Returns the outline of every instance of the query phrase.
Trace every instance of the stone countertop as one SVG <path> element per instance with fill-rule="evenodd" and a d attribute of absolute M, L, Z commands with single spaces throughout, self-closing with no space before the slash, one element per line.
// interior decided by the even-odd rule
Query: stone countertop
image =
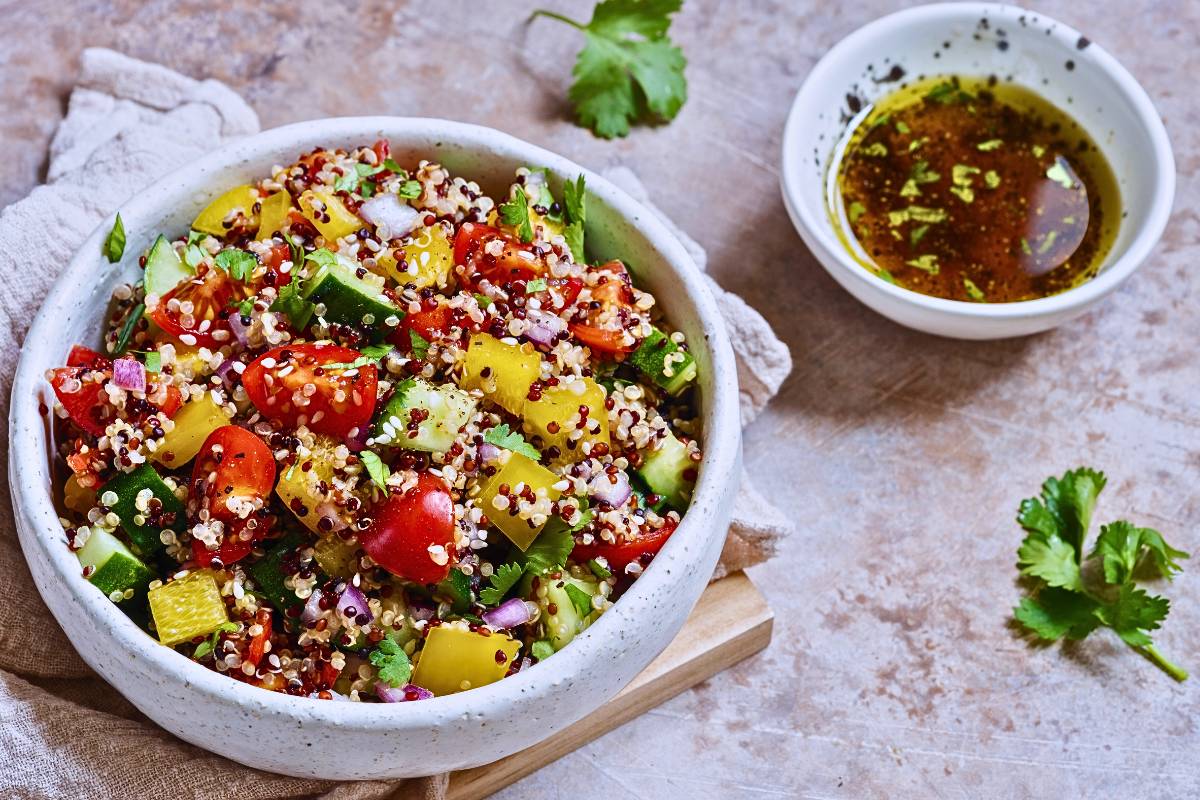
<path fill-rule="evenodd" d="M 496 126 L 597 169 L 624 163 L 641 174 L 656 201 L 709 250 L 712 274 L 763 312 L 791 347 L 797 367 L 772 408 L 746 433 L 746 463 L 753 477 L 797 520 L 798 532 L 775 561 L 751 571 L 778 614 L 770 649 L 500 793 L 501 798 L 580 796 L 601 788 L 606 798 L 729 797 L 1200 796 L 1200 680 L 1177 685 L 1105 631 L 1075 645 L 1031 649 L 1006 624 L 1015 599 L 1016 504 L 1051 473 L 1090 463 L 1111 475 L 1098 518 L 1128 515 L 1187 550 L 1200 550 L 1200 305 L 1200 107 L 1193 82 L 1200 71 L 1200 4 L 1184 2 L 1042 3 L 1036 9 L 1078 27 L 1124 62 L 1153 96 L 1173 139 L 1180 177 L 1175 212 L 1163 241 L 1140 273 L 1096 311 L 1047 335 L 994 343 L 957 342 L 916 334 L 875 315 L 839 289 L 804 248 L 784 212 L 777 185 L 780 138 L 791 97 L 818 57 L 851 30 L 903 4 L 878 0 L 856 3 L 689 0 L 674 29 L 689 58 L 690 99 L 675 122 L 608 143 L 568 123 L 565 93 L 580 35 L 549 21 L 524 24 L 531 3 L 285 3 L 221 13 L 209 2 L 66 1 L 57 4 L 5 3 L 0 34 L 0 134 L 9 155 L 0 165 L 0 206 L 26 194 L 43 175 L 45 146 L 59 121 L 82 47 L 101 44 L 201 77 L 217 77 L 245 95 L 267 127 L 314 117 L 376 113 L 439 116 Z M 1166 589 L 1175 609 L 1156 642 L 1179 663 L 1200 671 L 1200 575 L 1187 574 Z M 589 2 L 551 4 L 586 19 Z"/>

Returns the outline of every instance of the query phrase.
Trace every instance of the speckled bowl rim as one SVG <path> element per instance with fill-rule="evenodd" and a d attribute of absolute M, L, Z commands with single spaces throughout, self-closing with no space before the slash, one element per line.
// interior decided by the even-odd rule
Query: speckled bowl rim
<path fill-rule="evenodd" d="M 93 269 L 113 219 L 111 215 L 89 236 L 55 284 L 29 330 L 14 381 L 10 425 L 10 480 L 16 514 L 28 525 L 62 581 L 94 625 L 113 632 L 113 645 L 152 663 L 204 700 L 246 706 L 309 721 L 366 730 L 416 726 L 421 718 L 484 714 L 524 696 L 523 702 L 548 695 L 570 678 L 586 674 L 587 665 L 602 663 L 605 648 L 620 640 L 622 626 L 637 626 L 638 610 L 656 593 L 682 584 L 707 548 L 686 546 L 689 537 L 725 537 L 703 514 L 686 514 L 677 532 L 614 607 L 553 658 L 499 682 L 465 692 L 413 703 L 383 704 L 321 701 L 265 691 L 212 671 L 152 639 L 82 577 L 76 557 L 67 549 L 55 509 L 41 498 L 50 479 L 48 465 L 40 455 L 23 461 L 14 454 L 46 451 L 37 432 L 45 427 L 35 400 L 44 382 L 48 345 L 29 346 L 30 342 L 56 342 L 55 321 L 67 306 L 66 298 L 97 278 L 87 270 Z M 693 508 L 729 496 L 728 483 L 736 478 L 740 455 L 740 425 L 735 361 L 721 315 L 701 273 L 677 238 L 647 209 L 605 178 L 545 149 L 490 128 L 440 119 L 373 116 L 308 121 L 273 129 L 233 142 L 169 174 L 121 205 L 123 220 L 134 221 L 186 187 L 193 193 L 199 188 L 194 177 L 247 161 L 262 160 L 264 152 L 318 135 L 332 143 L 404 128 L 407 136 L 428 136 L 545 166 L 558 175 L 586 174 L 589 194 L 602 200 L 627 221 L 633 221 L 664 259 L 648 269 L 673 271 L 679 279 L 683 305 L 691 304 L 700 320 L 705 341 L 691 341 L 693 348 L 706 348 L 712 372 L 702 378 L 705 455 L 693 498 Z M 119 272 L 101 282 L 108 291 Z M 70 343 L 59 342 L 63 357 Z"/>
<path fill-rule="evenodd" d="M 1110 54 L 1093 41 L 1083 52 L 1075 47 L 1082 33 L 1046 14 L 1005 3 L 930 3 L 896 12 L 864 25 L 841 40 L 822 57 L 802 84 L 789 113 L 783 137 L 781 183 L 786 207 L 794 223 L 821 245 L 853 280 L 903 303 L 949 317 L 972 319 L 1024 319 L 1046 317 L 1083 308 L 1111 293 L 1143 264 L 1165 230 L 1173 205 L 1176 180 L 1174 156 L 1164 124 L 1143 86 Z M 795 182 L 809 179 L 801 164 L 806 157 L 798 143 L 811 110 L 805 101 L 807 89 L 846 78 L 835 71 L 832 63 L 839 57 L 863 49 L 862 63 L 868 63 L 879 54 L 865 50 L 866 45 L 882 31 L 904 22 L 974 21 L 983 16 L 1015 21 L 1020 15 L 1029 15 L 1051 24 L 1050 38 L 1063 47 L 1063 53 L 1077 62 L 1077 69 L 1093 69 L 1106 77 L 1137 112 L 1138 120 L 1153 144 L 1153 151 L 1147 155 L 1158 187 L 1145 222 L 1120 257 L 1090 281 L 1059 294 L 1034 300 L 987 304 L 933 297 L 880 280 L 856 262 L 826 226 L 801 199 L 801 191 Z"/>

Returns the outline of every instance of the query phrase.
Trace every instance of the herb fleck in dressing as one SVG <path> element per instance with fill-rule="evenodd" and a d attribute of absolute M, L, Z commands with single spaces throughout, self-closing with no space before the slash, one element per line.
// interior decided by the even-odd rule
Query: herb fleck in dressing
<path fill-rule="evenodd" d="M 836 177 L 852 234 L 873 263 L 868 266 L 882 278 L 927 295 L 976 302 L 1011 302 L 1049 296 L 1093 278 L 1114 240 L 1120 214 L 1118 190 L 1111 169 L 1093 140 L 1072 118 L 1030 90 L 990 79 L 934 78 L 905 87 L 881 100 L 851 134 Z"/>

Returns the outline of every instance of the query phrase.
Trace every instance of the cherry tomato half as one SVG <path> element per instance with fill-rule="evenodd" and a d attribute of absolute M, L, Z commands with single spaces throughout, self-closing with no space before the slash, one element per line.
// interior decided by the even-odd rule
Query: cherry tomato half
<path fill-rule="evenodd" d="M 548 273 L 548 266 L 543 258 L 537 256 L 532 245 L 523 243 L 507 233 L 495 227 L 473 223 L 464 223 L 459 229 L 454 241 L 454 259 L 456 264 L 468 268 L 471 279 L 485 279 L 494 284 L 502 286 L 518 280 L 531 280 Z M 490 253 L 488 245 L 497 241 L 502 244 L 499 254 Z"/>
<path fill-rule="evenodd" d="M 599 282 L 591 288 L 592 301 L 579 307 L 574 313 L 569 328 L 576 339 L 594 350 L 613 355 L 629 353 L 636 349 L 638 343 L 624 344 L 626 327 L 634 312 L 632 286 L 630 277 L 622 262 L 613 260 L 597 268 L 602 274 Z"/>
<path fill-rule="evenodd" d="M 437 564 L 428 550 L 434 545 L 443 546 L 448 556 L 452 556 L 455 531 L 453 502 L 445 482 L 440 478 L 428 473 L 420 473 L 416 485 L 403 494 L 390 494 L 371 510 L 372 526 L 359 535 L 359 542 L 365 551 L 377 564 L 398 577 L 421 584 L 437 583 L 447 577 L 451 563 Z"/>
<path fill-rule="evenodd" d="M 582 563 L 594 558 L 603 556 L 607 561 L 611 570 L 615 573 L 623 572 L 627 565 L 648 555 L 654 555 L 660 550 L 675 530 L 678 524 L 673 518 L 667 516 L 665 523 L 661 528 L 654 530 L 639 529 L 638 534 L 634 539 L 615 543 L 609 543 L 597 540 L 590 545 L 576 544 L 572 552 L 572 558 L 576 561 Z"/>
<path fill-rule="evenodd" d="M 270 519 L 265 508 L 276 477 L 275 459 L 271 450 L 257 435 L 236 425 L 227 425 L 213 431 L 206 440 L 195 460 L 191 485 L 193 496 L 212 518 L 225 523 L 224 537 L 217 551 L 209 550 L 203 542 L 193 541 L 193 553 L 198 562 L 205 564 L 215 558 L 227 565 L 235 562 L 249 554 L 253 542 L 262 539 L 270 529 Z"/>
<path fill-rule="evenodd" d="M 95 436 L 103 435 L 107 427 L 117 416 L 117 410 L 110 402 L 104 386 L 112 378 L 112 363 L 110 359 L 86 347 L 75 345 L 70 352 L 66 366 L 52 370 L 50 382 L 57 398 L 73 421 L 82 429 Z M 139 424 L 155 413 L 160 411 L 170 418 L 182 406 L 182 392 L 170 382 L 154 380 L 148 383 L 145 399 L 129 398 L 125 410 L 127 419 Z"/>
<path fill-rule="evenodd" d="M 253 295 L 253 289 L 231 277 L 221 268 L 201 266 L 193 278 L 180 284 L 163 296 L 149 314 L 155 323 L 165 331 L 186 344 L 217 347 L 230 342 L 232 335 L 229 330 L 225 309 Z"/>
<path fill-rule="evenodd" d="M 274 348 L 253 361 L 242 373 L 242 383 L 252 403 L 264 417 L 287 427 L 297 427 L 303 423 L 314 433 L 344 438 L 353 430 L 369 423 L 375 407 L 378 377 L 377 367 L 373 364 L 361 366 L 351 372 L 344 367 L 325 369 L 324 365 L 353 363 L 361 355 L 358 351 L 334 345 L 296 344 Z"/>

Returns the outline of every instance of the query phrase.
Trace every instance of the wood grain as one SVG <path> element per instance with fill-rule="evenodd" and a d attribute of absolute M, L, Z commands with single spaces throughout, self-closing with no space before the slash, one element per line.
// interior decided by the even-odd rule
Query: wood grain
<path fill-rule="evenodd" d="M 495 763 L 455 773 L 451 776 L 448 800 L 480 800 L 524 777 L 766 647 L 770 640 L 773 626 L 773 614 L 762 595 L 746 575 L 738 572 L 710 585 L 701 597 L 683 628 L 667 649 L 610 702 L 540 745 Z"/>

